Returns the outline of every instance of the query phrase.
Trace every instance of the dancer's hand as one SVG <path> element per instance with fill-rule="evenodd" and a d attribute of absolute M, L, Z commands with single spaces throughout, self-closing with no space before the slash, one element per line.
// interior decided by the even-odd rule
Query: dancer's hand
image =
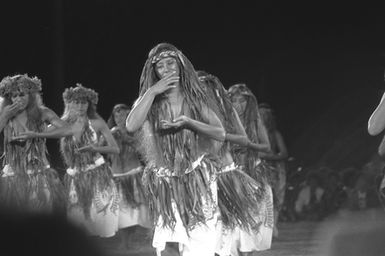
<path fill-rule="evenodd" d="M 76 150 L 77 153 L 88 152 L 96 152 L 96 146 L 94 145 L 88 145 L 81 147 Z"/>
<path fill-rule="evenodd" d="M 174 76 L 175 72 L 173 72 L 161 79 L 150 88 L 151 91 L 155 96 L 165 92 L 173 88 L 176 88 L 176 85 L 173 84 L 176 83 L 179 81 L 179 76 Z"/>
<path fill-rule="evenodd" d="M 10 118 L 14 116 L 21 110 L 23 106 L 22 102 L 18 101 L 17 101 L 13 103 L 4 107 L 3 110 L 4 115 L 8 118 Z"/>
<path fill-rule="evenodd" d="M 23 132 L 18 135 L 11 138 L 11 141 L 21 141 L 34 138 L 38 137 L 38 133 L 31 131 L 28 130 L 28 131 Z"/>
<path fill-rule="evenodd" d="M 161 120 L 161 122 L 162 128 L 166 129 L 173 128 L 180 128 L 186 126 L 189 122 L 190 119 L 186 116 L 182 115 L 176 118 L 171 122 L 166 120 Z"/>

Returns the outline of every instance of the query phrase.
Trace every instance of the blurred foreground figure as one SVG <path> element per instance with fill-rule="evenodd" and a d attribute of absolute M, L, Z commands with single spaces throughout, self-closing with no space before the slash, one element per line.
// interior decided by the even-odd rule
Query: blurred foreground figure
<path fill-rule="evenodd" d="M 341 256 L 345 255 L 354 256 L 380 256 L 384 255 L 385 249 L 384 236 L 385 238 L 385 217 L 382 210 L 369 210 L 365 211 L 355 212 L 347 216 L 329 221 L 325 222 L 320 230 L 319 236 L 325 243 L 323 244 L 319 255 L 336 256 Z"/>
<path fill-rule="evenodd" d="M 0 232 L 1 248 L 0 254 L 5 256 L 53 256 L 101 256 L 106 255 L 102 250 L 87 237 L 85 233 L 68 222 L 65 217 L 45 214 L 36 214 L 8 211 L 2 208 L 0 211 L 0 224 L 2 232 Z"/>

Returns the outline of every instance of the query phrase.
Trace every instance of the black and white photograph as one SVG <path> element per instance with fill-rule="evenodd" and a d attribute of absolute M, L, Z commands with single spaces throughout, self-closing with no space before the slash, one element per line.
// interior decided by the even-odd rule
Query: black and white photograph
<path fill-rule="evenodd" d="M 385 3 L 333 1 L 183 1 L 70 0 L 1 1 L 0 86 L 0 256 L 54 255 L 65 256 L 385 256 L 385 73 Z"/>

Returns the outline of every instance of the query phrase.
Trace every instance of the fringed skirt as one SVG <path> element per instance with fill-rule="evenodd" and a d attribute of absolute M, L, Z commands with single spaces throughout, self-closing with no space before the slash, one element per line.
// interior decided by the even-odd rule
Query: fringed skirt
<path fill-rule="evenodd" d="M 139 171 L 138 173 L 131 175 L 126 173 L 122 174 L 114 174 L 114 180 L 118 188 L 120 199 L 119 221 L 118 225 L 119 229 L 128 227 L 138 225 L 142 226 L 146 228 L 151 228 L 151 221 L 150 221 L 148 209 L 145 197 L 143 185 L 142 184 L 143 168 L 144 167 L 140 166 L 135 169 L 130 171 Z"/>
<path fill-rule="evenodd" d="M 273 177 L 274 168 L 271 164 L 264 160 L 258 159 L 255 162 L 255 168 L 250 170 L 251 169 L 245 169 L 245 172 L 257 182 L 257 183 L 262 184 L 268 184 L 271 186 L 272 183 L 274 178 Z"/>
<path fill-rule="evenodd" d="M 274 167 L 272 177 L 272 182 L 271 184 L 273 192 L 274 200 L 274 207 L 276 211 L 280 211 L 283 205 L 285 196 L 286 188 L 286 166 L 284 162 L 277 162 L 272 165 Z"/>
<path fill-rule="evenodd" d="M 86 229 L 89 234 L 102 237 L 110 237 L 114 235 L 118 229 L 119 205 L 119 194 L 108 165 L 104 163 L 104 159 L 100 158 L 93 164 L 88 166 L 83 170 L 72 169 L 68 168 L 65 177 L 65 184 L 67 196 L 67 212 L 68 218 L 76 224 Z"/>
<path fill-rule="evenodd" d="M 217 197 L 216 174 L 218 170 L 219 163 L 215 158 L 211 158 L 207 155 L 203 155 L 192 163 L 182 176 L 176 176 L 173 172 L 168 169 L 151 166 L 146 167 L 143 177 L 143 183 L 146 190 L 146 195 L 148 200 L 150 212 L 155 228 L 153 242 L 153 246 L 157 248 L 157 252 L 164 250 L 166 242 L 176 242 L 180 243 L 180 250 L 183 251 L 183 255 L 213 255 L 215 248 L 215 232 L 217 201 Z"/>
<path fill-rule="evenodd" d="M 221 169 L 217 178 L 218 190 L 218 202 L 222 223 L 226 228 L 233 229 L 238 226 L 246 230 L 259 225 L 259 223 L 255 223 L 255 214 L 258 213 L 265 196 L 265 191 L 263 186 L 255 181 L 244 172 L 242 167 L 237 166 L 233 163 Z"/>
<path fill-rule="evenodd" d="M 271 187 L 268 185 L 264 185 L 266 186 L 265 191 L 266 191 L 265 195 L 260 211 L 262 214 L 256 217 L 256 222 L 262 223 L 260 224 L 258 230 L 247 231 L 237 226 L 233 233 L 231 255 L 238 256 L 238 251 L 243 252 L 261 251 L 266 250 L 271 248 L 272 235 L 274 222 L 273 196 Z"/>
<path fill-rule="evenodd" d="M 29 170 L 23 175 L 16 174 L 10 165 L 5 165 L 2 171 L 0 189 L 1 193 L 0 198 L 2 206 L 8 209 L 17 211 L 28 212 L 46 213 L 51 214 L 55 213 L 60 214 L 65 212 L 65 191 L 56 171 L 48 166 L 41 170 Z"/>
<path fill-rule="evenodd" d="M 218 201 L 220 217 L 220 220 L 217 225 L 217 246 L 216 253 L 220 255 L 229 255 L 234 231 L 236 227 L 249 232 L 254 232 L 258 231 L 261 221 L 260 215 L 264 215 L 263 210 L 263 205 L 265 197 L 265 189 L 263 185 L 258 183 L 244 172 L 243 168 L 233 163 L 222 168 L 217 178 L 218 190 Z"/>

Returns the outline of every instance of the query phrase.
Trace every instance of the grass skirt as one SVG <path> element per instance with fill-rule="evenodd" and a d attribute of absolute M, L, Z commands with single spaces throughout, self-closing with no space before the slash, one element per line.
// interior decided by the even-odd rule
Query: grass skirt
<path fill-rule="evenodd" d="M 128 227 L 138 225 L 148 228 L 152 228 L 151 222 L 149 216 L 147 204 L 144 195 L 144 189 L 141 181 L 143 173 L 143 167 L 141 166 L 139 167 L 142 171 L 133 175 L 124 174 L 114 175 L 114 179 L 116 184 L 118 188 L 120 198 L 119 223 L 119 229 Z"/>
<path fill-rule="evenodd" d="M 245 230 L 248 230 L 253 227 L 258 227 L 260 223 L 256 223 L 255 215 L 259 213 L 263 201 L 265 197 L 265 192 L 264 187 L 246 174 L 241 167 L 237 166 L 234 163 L 225 167 L 224 167 L 218 175 L 217 181 L 218 187 L 218 202 L 222 224 L 228 229 L 233 229 L 238 226 Z"/>
<path fill-rule="evenodd" d="M 212 218 L 217 208 L 217 191 L 212 189 L 211 186 L 215 181 L 219 163 L 204 154 L 190 166 L 194 167 L 189 169 L 181 176 L 176 176 L 168 169 L 151 166 L 146 167 L 143 177 L 143 183 L 148 201 L 151 219 L 154 225 L 159 225 L 170 228 L 171 230 L 175 227 L 177 220 L 176 212 L 178 212 L 179 218 L 186 230 L 192 229 L 196 224 L 203 223 L 208 219 Z M 159 221 L 161 218 L 161 224 Z"/>
<path fill-rule="evenodd" d="M 29 170 L 26 174 L 20 175 L 15 173 L 9 165 L 7 165 L 2 169 L 2 174 L 0 187 L 1 194 L 0 198 L 2 206 L 4 207 L 13 209 L 17 211 L 53 213 L 61 213 L 65 212 L 65 195 L 64 188 L 55 170 L 48 167 L 42 170 L 32 171 Z"/>
<path fill-rule="evenodd" d="M 119 205 L 119 194 L 108 165 L 104 163 L 91 169 L 73 172 L 68 169 L 65 178 L 65 185 L 68 198 L 67 205 L 67 213 L 69 218 L 76 224 L 85 228 L 89 234 L 104 237 L 108 237 L 113 236 L 118 229 Z"/>

